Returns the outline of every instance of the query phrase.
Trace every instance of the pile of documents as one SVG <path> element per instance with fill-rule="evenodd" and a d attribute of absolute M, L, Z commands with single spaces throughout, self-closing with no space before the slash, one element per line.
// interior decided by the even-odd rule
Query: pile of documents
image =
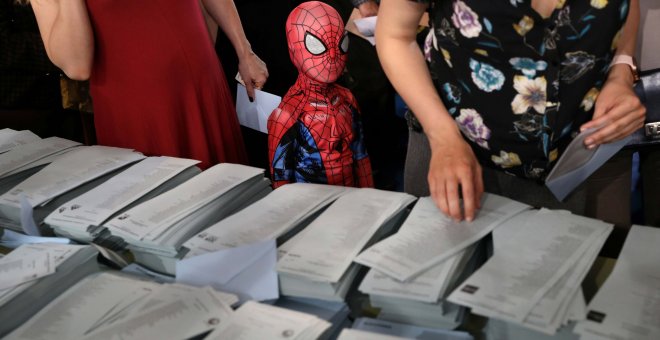
<path fill-rule="evenodd" d="M 47 243 L 20 246 L 4 257 L 0 258 L 0 327 L 0 338 L 27 320 L 69 287 L 76 283 L 86 276 L 100 269 L 96 260 L 97 252 L 93 247 L 89 246 Z"/>
<path fill-rule="evenodd" d="M 18 146 L 30 143 L 41 139 L 40 137 L 28 130 L 24 130 L 18 131 L 8 128 L 0 129 L 0 153 L 6 152 Z"/>
<path fill-rule="evenodd" d="M 453 331 L 428 327 L 423 327 L 405 324 L 396 323 L 383 320 L 367 318 L 357 318 L 353 324 L 351 331 L 359 331 L 361 336 L 354 338 L 362 340 L 371 339 L 385 339 L 386 336 L 409 339 L 431 339 L 454 340 L 473 340 L 472 336 L 466 332 L 458 331 Z"/>
<path fill-rule="evenodd" d="M 630 339 L 643 340 L 660 339 L 660 246 L 660 229 L 651 227 L 633 225 L 629 233 L 613 270 L 603 285 L 589 304 L 586 320 L 579 322 L 574 331 L 581 335 L 581 339 Z"/>
<path fill-rule="evenodd" d="M 327 301 L 314 299 L 289 297 L 281 297 L 273 303 L 275 306 L 298 312 L 314 315 L 328 322 L 331 326 L 324 334 L 324 338 L 335 339 L 343 328 L 350 327 L 351 322 L 348 318 L 350 313 L 349 307 L 346 303 L 342 302 Z"/>
<path fill-rule="evenodd" d="M 206 333 L 228 322 L 232 313 L 230 306 L 238 300 L 234 295 L 218 292 L 209 288 L 199 288 L 176 284 L 160 284 L 117 273 L 104 272 L 89 276 L 70 288 L 9 335 L 11 339 L 174 339 L 188 339 Z"/>
<path fill-rule="evenodd" d="M 164 157 L 149 157 L 144 159 L 95 188 L 60 206 L 45 218 L 45 222 L 54 230 L 55 234 L 79 241 L 88 243 L 107 232 L 106 228 L 101 225 L 112 217 L 119 215 L 134 206 L 157 196 L 175 187 L 198 174 L 202 171 L 194 165 L 200 161 L 162 156 Z"/>
<path fill-rule="evenodd" d="M 453 329 L 461 323 L 466 313 L 466 309 L 445 301 L 446 296 L 481 264 L 485 257 L 484 246 L 477 246 L 480 239 L 498 225 L 529 207 L 506 198 L 485 193 L 479 214 L 473 222 L 464 222 L 458 223 L 440 212 L 430 197 L 420 198 L 398 232 L 360 254 L 355 261 L 372 268 L 362 282 L 359 289 L 370 296 L 371 305 L 382 309 L 378 318 L 408 324 L 438 328 Z"/>
<path fill-rule="evenodd" d="M 71 150 L 75 147 L 81 145 L 79 143 L 56 137 L 52 137 L 44 139 L 30 137 L 29 132 L 27 136 L 24 140 L 25 144 L 16 140 L 5 140 L 6 144 L 0 145 L 0 150 L 4 150 L 0 154 L 0 194 L 4 194 L 15 186 L 41 169 L 60 155 Z"/>
<path fill-rule="evenodd" d="M 235 311 L 228 320 L 224 320 L 214 331 L 205 338 L 209 340 L 242 339 L 280 339 L 307 340 L 324 339 L 324 333 L 331 325 L 327 322 L 313 315 L 302 313 L 252 301 L 248 301 Z"/>
<path fill-rule="evenodd" d="M 344 193 L 356 189 L 338 186 L 304 183 L 291 183 L 278 188 L 262 199 L 206 229 L 185 242 L 183 246 L 189 250 L 185 258 L 230 248 L 234 248 L 266 240 L 277 240 L 281 244 L 295 234 L 311 221 L 322 210 Z"/>
<path fill-rule="evenodd" d="M 473 313 L 508 322 L 550 335 L 555 334 L 559 328 L 573 318 L 581 318 L 579 310 L 584 308 L 584 301 L 582 297 L 581 284 L 601 248 L 612 229 L 612 225 L 601 221 L 575 215 L 565 211 L 555 211 L 543 209 L 523 212 L 499 227 L 493 232 L 494 254 L 486 263 L 449 295 L 448 300 L 454 303 L 470 307 Z M 514 333 L 510 338 L 517 338 Z"/>
<path fill-rule="evenodd" d="M 128 149 L 100 146 L 81 146 L 56 158 L 48 165 L 11 189 L 0 197 L 0 222 L 4 227 L 34 235 L 41 232 L 42 223 L 45 217 L 64 203 L 92 189 L 107 180 L 122 168 L 145 157 L 141 154 Z M 70 145 L 70 142 L 64 141 L 60 144 Z M 33 144 L 26 144 L 26 148 Z M 54 149 L 49 144 L 48 148 Z"/>
<path fill-rule="evenodd" d="M 325 300 L 342 301 L 358 273 L 359 266 L 352 261 L 362 249 L 385 236 L 399 224 L 404 216 L 405 208 L 416 199 L 408 194 L 369 189 L 358 189 L 346 193 L 340 197 L 302 231 L 278 248 L 280 255 L 277 266 L 280 279 L 280 286 L 282 295 L 313 298 Z"/>
<path fill-rule="evenodd" d="M 135 256 L 137 262 L 151 269 L 173 275 L 176 271 L 175 264 L 185 253 L 182 248 L 183 243 L 199 232 L 266 195 L 271 191 L 269 181 L 264 178 L 262 169 L 236 164 L 223 163 L 213 166 L 175 188 L 130 209 L 103 224 L 113 235 L 126 241 Z"/>

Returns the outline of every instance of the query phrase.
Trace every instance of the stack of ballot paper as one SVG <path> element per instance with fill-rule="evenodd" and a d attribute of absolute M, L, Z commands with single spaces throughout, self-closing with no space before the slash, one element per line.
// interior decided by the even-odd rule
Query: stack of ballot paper
<path fill-rule="evenodd" d="M 36 234 L 46 216 L 64 203 L 92 189 L 110 178 L 124 167 L 145 157 L 141 154 L 128 149 L 100 146 L 81 146 L 57 158 L 51 163 L 4 194 L 0 198 L 0 222 L 2 226 L 19 231 L 24 231 L 28 234 Z"/>
<path fill-rule="evenodd" d="M 468 340 L 474 339 L 469 333 L 460 331 L 454 331 L 429 327 L 423 327 L 398 323 L 382 320 L 367 318 L 357 318 L 352 326 L 352 330 L 356 330 L 364 332 L 368 332 L 380 336 L 390 336 L 399 337 L 407 339 L 417 339 Z M 364 340 L 369 338 L 363 337 L 355 338 Z M 371 337 L 374 339 L 384 339 L 380 337 Z"/>
<path fill-rule="evenodd" d="M 42 244 L 24 245 L 14 250 L 6 256 L 0 259 L 0 328 L 0 337 L 4 336 L 9 332 L 27 320 L 69 287 L 88 275 L 100 269 L 96 260 L 97 252 L 93 247 L 89 246 L 47 243 Z"/>
<path fill-rule="evenodd" d="M 230 248 L 234 248 L 262 241 L 276 239 L 281 244 L 295 234 L 322 210 L 344 193 L 355 189 L 338 186 L 304 183 L 293 183 L 279 187 L 267 196 L 233 215 L 219 222 L 199 233 L 182 245 L 189 250 L 185 257 L 190 257 L 202 254 Z"/>
<path fill-rule="evenodd" d="M 369 295 L 372 306 L 380 308 L 379 318 L 408 324 L 439 328 L 452 329 L 460 325 L 466 313 L 465 309 L 445 301 L 446 295 L 471 274 L 483 261 L 485 257 L 484 246 L 478 246 L 477 242 L 486 233 L 515 214 L 528 208 L 527 206 L 503 197 L 485 193 L 479 214 L 473 222 L 458 223 L 441 213 L 430 197 L 421 197 L 397 233 L 368 249 L 357 257 L 356 262 L 372 267 L 360 286 L 360 290 Z M 426 267 L 426 263 L 434 263 L 430 268 L 419 271 L 415 268 Z M 446 257 L 446 252 L 452 255 Z"/>
<path fill-rule="evenodd" d="M 126 241 L 135 256 L 137 262 L 151 269 L 173 275 L 175 271 L 175 262 L 185 254 L 182 247 L 183 243 L 202 230 L 268 194 L 271 190 L 269 181 L 264 178 L 262 169 L 236 164 L 223 163 L 213 166 L 180 185 L 113 218 L 104 224 L 111 234 Z"/>
<path fill-rule="evenodd" d="M 359 266 L 352 263 L 356 255 L 365 247 L 381 238 L 393 230 L 404 216 L 405 208 L 416 199 L 408 194 L 369 189 L 360 189 L 348 192 L 341 196 L 302 231 L 278 248 L 280 255 L 277 266 L 280 279 L 281 291 L 283 295 L 339 301 L 343 300 L 358 272 Z"/>
<path fill-rule="evenodd" d="M 581 339 L 628 339 L 643 340 L 660 339 L 660 246 L 660 228 L 633 225 L 629 233 L 613 270 L 603 285 L 590 302 L 586 319 L 578 323 L 574 331 L 581 335 Z"/>
<path fill-rule="evenodd" d="M 28 143 L 36 141 L 40 139 L 37 135 L 28 130 L 24 130 L 18 131 L 8 128 L 0 129 L 0 153 L 6 152 L 20 145 L 28 144 Z"/>
<path fill-rule="evenodd" d="M 349 327 L 351 322 L 348 318 L 350 311 L 346 303 L 304 298 L 286 297 L 281 297 L 275 301 L 274 305 L 285 309 L 304 313 L 314 315 L 328 322 L 331 326 L 324 334 L 324 338 L 335 339 L 343 328 Z"/>
<path fill-rule="evenodd" d="M 234 312 L 226 322 L 222 322 L 206 339 L 210 340 L 239 339 L 281 339 L 304 340 L 324 339 L 324 332 L 330 327 L 329 323 L 313 315 L 294 311 L 257 302 L 249 301 L 244 304 Z"/>
<path fill-rule="evenodd" d="M 494 255 L 468 279 L 449 295 L 448 300 L 454 303 L 470 307 L 473 313 L 504 321 L 550 335 L 554 335 L 561 326 L 567 324 L 569 320 L 583 318 L 579 311 L 584 305 L 581 289 L 581 284 L 601 248 L 612 229 L 612 225 L 597 220 L 571 214 L 570 212 L 542 209 L 523 212 L 497 228 L 493 233 Z"/>
<path fill-rule="evenodd" d="M 209 288 L 199 288 L 175 284 L 160 284 L 117 273 L 105 272 L 89 276 L 66 291 L 8 336 L 12 339 L 166 339 L 188 339 L 206 333 L 229 322 L 233 312 L 230 307 L 237 300 L 235 296 L 219 292 Z"/>
<path fill-rule="evenodd" d="M 108 231 L 101 225 L 109 219 L 122 213 L 136 205 L 155 197 L 175 187 L 198 174 L 202 171 L 195 166 L 199 161 L 187 159 L 168 157 L 148 157 L 137 163 L 95 188 L 60 206 L 43 220 L 54 230 L 55 234 L 73 239 L 80 242 L 90 242 Z"/>
<path fill-rule="evenodd" d="M 79 143 L 56 137 L 47 138 L 42 140 L 38 138 L 33 140 L 28 137 L 25 143 L 8 143 L 1 147 L 4 153 L 0 153 L 0 194 L 4 194 L 15 186 L 41 169 L 60 155 L 71 150 L 75 147 L 81 145 Z"/>
<path fill-rule="evenodd" d="M 360 285 L 359 290 L 368 295 L 372 306 L 380 309 L 379 319 L 387 320 L 406 324 L 444 329 L 453 329 L 459 326 L 464 320 L 467 310 L 459 306 L 445 301 L 446 293 L 454 288 L 474 271 L 485 256 L 482 246 L 479 252 L 475 252 L 477 246 L 471 246 L 464 250 L 426 271 L 408 282 L 401 282 L 371 269 Z"/>

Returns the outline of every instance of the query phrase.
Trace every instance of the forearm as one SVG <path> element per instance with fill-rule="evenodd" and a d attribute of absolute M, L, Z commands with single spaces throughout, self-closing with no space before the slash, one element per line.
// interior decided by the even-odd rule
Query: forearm
<path fill-rule="evenodd" d="M 622 29 L 621 35 L 619 38 L 616 52 L 615 55 L 623 55 L 632 56 L 635 54 L 636 44 L 636 40 L 638 31 L 640 16 L 639 0 L 631 0 L 630 7 L 626 21 Z M 608 80 L 624 81 L 627 84 L 632 84 L 634 80 L 631 72 L 628 66 L 624 64 L 617 64 L 612 67 L 608 75 Z"/>
<path fill-rule="evenodd" d="M 94 54 L 93 43 L 93 34 L 86 6 L 84 0 L 34 0 L 32 4 L 46 51 L 52 62 L 66 73 L 70 78 L 82 80 L 89 78 Z"/>
<path fill-rule="evenodd" d="M 454 137 L 460 138 L 460 133 L 456 125 L 440 99 L 433 84 L 425 61 L 422 53 L 416 42 L 416 29 L 424 10 L 422 5 L 410 2 L 391 0 L 393 1 L 382 1 L 380 9 L 376 32 L 376 47 L 384 70 L 394 87 L 408 105 L 422 125 L 433 147 L 435 142 Z"/>
<path fill-rule="evenodd" d="M 240 59 L 240 57 L 244 55 L 253 53 L 250 45 L 246 37 L 236 8 L 233 0 L 202 0 L 202 4 L 230 41 Z"/>

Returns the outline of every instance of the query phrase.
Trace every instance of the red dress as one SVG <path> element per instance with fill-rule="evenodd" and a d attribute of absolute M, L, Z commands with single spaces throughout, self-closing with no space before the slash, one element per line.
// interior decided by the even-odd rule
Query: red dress
<path fill-rule="evenodd" d="M 163 155 L 196 159 L 202 161 L 201 166 L 205 168 L 220 162 L 246 163 L 247 159 L 233 102 L 225 77 L 212 44 L 197 0 L 88 0 L 87 4 L 95 37 L 95 56 L 90 82 L 91 93 L 94 105 L 96 133 L 99 144 L 129 148 L 151 155 Z"/>

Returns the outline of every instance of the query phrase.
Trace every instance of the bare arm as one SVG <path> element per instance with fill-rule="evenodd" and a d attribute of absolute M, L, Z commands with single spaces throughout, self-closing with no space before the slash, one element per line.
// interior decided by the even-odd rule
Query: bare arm
<path fill-rule="evenodd" d="M 204 7 L 213 18 L 231 42 L 237 54 L 239 61 L 239 72 L 245 83 L 248 94 L 250 98 L 254 98 L 254 88 L 262 88 L 268 77 L 268 72 L 265 63 L 253 52 L 244 32 L 240 19 L 233 0 L 201 0 Z"/>
<path fill-rule="evenodd" d="M 383 0 L 380 5 L 376 30 L 377 50 L 384 70 L 394 87 L 415 114 L 422 125 L 430 143 L 432 154 L 428 177 L 431 196 L 442 211 L 456 220 L 460 220 L 464 217 L 468 220 L 472 220 L 478 207 L 483 189 L 481 169 L 471 149 L 462 137 L 457 126 L 441 101 L 434 87 L 422 53 L 416 42 L 417 26 L 425 10 L 425 5 L 403 0 Z M 465 216 L 461 210 L 458 191 L 462 192 Z"/>
<path fill-rule="evenodd" d="M 606 81 L 596 101 L 593 118 L 590 122 L 584 124 L 581 129 L 603 126 L 603 128 L 596 132 L 585 141 L 586 147 L 592 147 L 624 138 L 643 126 L 646 110 L 632 89 L 633 77 L 629 66 L 624 64 L 618 64 L 611 67 Z M 637 32 L 640 18 L 639 0 L 631 0 L 630 9 L 619 40 L 616 54 L 633 56 L 635 52 Z"/>
<path fill-rule="evenodd" d="M 91 70 L 94 51 L 93 46 L 93 34 L 86 6 L 84 0 L 33 0 L 31 4 L 35 14 L 47 54 L 53 63 L 61 69 L 68 77 L 78 80 L 84 80 L 89 78 Z"/>

